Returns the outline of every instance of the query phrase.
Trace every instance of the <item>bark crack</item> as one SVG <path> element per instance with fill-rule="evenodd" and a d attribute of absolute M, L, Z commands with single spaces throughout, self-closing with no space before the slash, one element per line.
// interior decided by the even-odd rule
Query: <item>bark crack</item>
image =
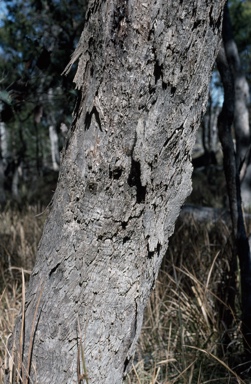
<path fill-rule="evenodd" d="M 50 270 L 49 275 L 49 279 L 53 273 L 55 273 L 58 268 L 60 264 L 60 262 L 59 262 Z"/>
<path fill-rule="evenodd" d="M 139 204 L 143 202 L 145 202 L 146 190 L 146 186 L 143 186 L 141 182 L 141 167 L 140 162 L 135 160 L 132 158 L 131 168 L 130 173 L 128 179 L 128 183 L 130 187 L 131 187 L 135 186 L 137 194 L 136 195 L 137 203 Z"/>
<path fill-rule="evenodd" d="M 158 256 L 160 255 L 160 251 L 162 247 L 159 241 L 157 244 L 157 247 L 152 251 L 150 251 L 149 243 L 148 241 L 147 247 L 148 255 L 147 255 L 149 259 L 153 259 L 151 258 L 153 257 L 155 252 L 157 252 Z"/>
<path fill-rule="evenodd" d="M 98 110 L 97 109 L 94 105 L 91 111 L 86 113 L 85 122 L 85 130 L 88 130 L 90 127 L 93 114 L 95 118 L 101 132 L 103 132 L 101 125 L 101 122 Z"/>
<path fill-rule="evenodd" d="M 159 59 L 157 57 L 156 48 L 153 48 L 153 51 L 155 60 L 154 69 L 155 85 L 157 84 L 158 80 L 160 80 L 161 78 L 162 84 L 162 88 L 164 91 L 167 87 L 167 83 L 163 80 L 164 74 L 163 72 L 164 68 L 163 63 L 161 64 L 159 63 Z"/>
<path fill-rule="evenodd" d="M 135 339 L 137 338 L 138 324 L 139 313 L 138 304 L 136 298 L 135 299 L 135 315 L 133 335 L 131 339 L 132 340 L 131 343 L 130 348 L 127 350 L 129 351 L 124 362 L 123 376 L 125 377 L 130 366 L 132 360 L 132 356 L 134 351 L 133 349 L 135 344 Z"/>
<path fill-rule="evenodd" d="M 159 154 L 159 156 L 161 156 L 164 150 L 167 146 L 177 134 L 181 131 L 182 131 L 184 124 L 181 125 L 181 126 L 174 130 L 175 131 L 171 134 L 172 135 L 168 137 L 164 143 Z"/>

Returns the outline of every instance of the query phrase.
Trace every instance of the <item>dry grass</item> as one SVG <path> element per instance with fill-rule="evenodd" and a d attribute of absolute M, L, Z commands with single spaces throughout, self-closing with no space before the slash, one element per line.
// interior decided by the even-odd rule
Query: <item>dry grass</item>
<path fill-rule="evenodd" d="M 222 323 L 220 316 L 226 308 L 223 293 L 224 277 L 229 266 L 229 256 L 231 252 L 230 235 L 229 228 L 223 223 L 219 222 L 216 226 L 198 225 L 190 218 L 187 222 L 177 222 L 175 233 L 170 242 L 168 253 L 163 263 L 159 277 L 145 313 L 145 319 L 132 372 L 127 377 L 126 384 L 172 384 L 247 383 L 251 382 L 246 378 L 242 380 L 237 373 L 233 366 L 240 364 L 242 348 L 239 313 L 239 297 L 236 295 L 236 309 L 230 329 L 226 329 L 226 325 Z M 225 334 L 229 335 L 229 345 L 223 345 Z"/>
<path fill-rule="evenodd" d="M 238 296 L 236 296 L 236 310 L 230 330 L 219 319 L 225 308 L 224 276 L 229 268 L 229 257 L 231 249 L 229 228 L 221 222 L 214 226 L 198 225 L 190 219 L 186 222 L 177 222 L 175 234 L 170 241 L 170 246 L 153 293 L 146 309 L 144 325 L 138 346 L 132 371 L 126 380 L 126 384 L 202 384 L 215 383 L 220 384 L 249 383 L 248 379 L 241 379 L 232 367 L 241 363 L 239 357 L 242 351 L 240 324 L 238 309 Z M 4 362 L 6 350 L 6 343 L 22 303 L 22 277 L 21 268 L 28 272 L 32 267 L 38 242 L 41 235 L 45 215 L 35 217 L 40 209 L 30 207 L 22 212 L 9 209 L 1 213 L 0 222 L 1 251 L 0 272 L 2 278 L 0 284 L 0 360 Z M 229 344 L 223 345 L 226 339 L 225 334 L 229 335 Z M 3 382 L 3 366 L 0 372 L 0 382 Z M 24 273 L 27 279 L 29 273 Z"/>
<path fill-rule="evenodd" d="M 45 215 L 37 216 L 41 211 L 41 207 L 30 206 L 21 211 L 14 209 L 8 209 L 0 213 L 0 307 L 0 361 L 2 362 L 0 372 L 0 383 L 3 383 L 4 369 L 4 363 L 7 351 L 6 347 L 7 341 L 10 335 L 14 325 L 15 319 L 21 308 L 22 298 L 24 291 L 24 280 L 28 281 L 29 274 L 35 260 L 35 256 L 38 243 L 41 236 Z"/>
<path fill-rule="evenodd" d="M 45 219 L 45 215 L 40 215 L 42 208 L 38 206 L 29 206 L 21 210 L 7 208 L 6 210 L 0 213 L 0 251 L 1 257 L 0 261 L 1 287 L 0 285 L 1 290 L 6 284 L 9 279 L 13 280 L 20 279 L 20 270 L 17 268 L 22 268 L 29 271 L 33 266 L 38 242 L 41 236 L 43 226 Z"/>

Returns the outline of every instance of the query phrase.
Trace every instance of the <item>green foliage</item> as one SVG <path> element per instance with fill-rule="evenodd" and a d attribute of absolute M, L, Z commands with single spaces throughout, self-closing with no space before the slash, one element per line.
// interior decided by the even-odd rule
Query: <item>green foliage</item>
<path fill-rule="evenodd" d="M 250 76 L 250 68 L 251 46 L 251 2 L 248 0 L 230 0 L 229 3 L 229 8 L 233 30 L 234 37 L 240 54 L 244 72 L 246 72 L 247 76 Z"/>
<path fill-rule="evenodd" d="M 41 165 L 41 169 L 48 166 L 46 159 L 50 157 L 49 126 L 54 124 L 58 131 L 62 121 L 69 127 L 77 93 L 72 82 L 74 70 L 67 76 L 61 75 L 68 62 L 75 48 L 83 29 L 87 4 L 87 0 L 66 0 L 62 1 L 52 0 L 16 0 L 12 1 L 6 0 L 5 5 L 6 12 L 0 25 L 0 87 L 1 121 L 6 122 L 9 133 L 9 152 L 11 157 L 15 162 L 20 155 L 23 161 L 30 165 L 35 160 Z"/>
<path fill-rule="evenodd" d="M 72 87 L 72 76 L 66 78 L 61 76 L 61 74 L 67 64 L 79 38 L 84 24 L 84 17 L 87 0 L 71 1 L 51 1 L 17 0 L 14 2 L 7 2 L 7 14 L 0 29 L 0 37 L 2 52 L 0 64 L 0 68 L 2 75 L 2 87 L 6 87 L 7 90 L 13 90 L 13 83 L 21 78 L 25 87 L 18 90 L 26 99 L 30 100 L 34 103 L 41 100 L 41 96 L 51 88 L 59 87 L 64 91 L 59 104 L 63 108 L 63 112 L 68 114 L 72 112 L 68 108 L 72 106 L 72 94 L 66 92 Z M 13 101 L 15 103 L 15 97 Z"/>
<path fill-rule="evenodd" d="M 230 13 L 231 17 L 234 35 L 238 46 L 239 50 L 242 51 L 250 47 L 251 41 L 251 5 L 250 1 L 246 0 L 241 1 L 239 0 L 232 0 L 229 4 Z"/>

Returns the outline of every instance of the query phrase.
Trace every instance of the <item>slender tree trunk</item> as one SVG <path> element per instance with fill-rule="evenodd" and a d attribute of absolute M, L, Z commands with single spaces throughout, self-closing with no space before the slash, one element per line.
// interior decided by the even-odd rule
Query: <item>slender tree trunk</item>
<path fill-rule="evenodd" d="M 9 150 L 9 143 L 8 145 L 9 137 L 7 128 L 5 122 L 0 122 L 0 137 L 1 153 L 3 160 L 4 158 L 6 162 L 8 157 L 10 155 Z"/>
<path fill-rule="evenodd" d="M 56 129 L 54 125 L 50 125 L 49 130 L 50 143 L 51 147 L 52 166 L 54 171 L 58 171 L 59 169 L 59 159 L 60 159 L 58 143 L 58 135 L 56 131 Z"/>
<path fill-rule="evenodd" d="M 209 95 L 208 108 L 207 114 L 204 117 L 203 121 L 202 122 L 202 140 L 204 151 L 205 152 L 211 153 L 215 153 L 217 149 L 218 137 L 218 131 L 217 126 L 218 116 L 220 112 L 220 106 L 217 106 L 213 105 L 212 96 L 210 91 Z"/>
<path fill-rule="evenodd" d="M 19 187 L 19 175 L 21 168 L 21 164 L 16 164 L 15 167 L 12 179 L 12 183 L 11 188 L 12 196 L 15 200 L 19 201 L 20 200 Z"/>
<path fill-rule="evenodd" d="M 234 109 L 234 127 L 236 147 L 236 166 L 240 176 L 242 201 L 244 207 L 249 209 L 251 206 L 251 193 L 250 189 L 251 181 L 251 140 L 249 120 L 249 112 L 248 107 L 250 96 L 249 85 L 243 72 L 237 46 L 234 39 L 230 17 L 227 6 L 224 13 L 224 23 L 223 32 L 224 46 L 228 62 L 233 76 L 235 96 Z"/>
<path fill-rule="evenodd" d="M 133 0 L 129 2 L 124 0 L 99 1 L 91 0 L 86 17 L 86 26 L 71 62 L 79 59 L 75 82 L 82 92 L 64 156 L 53 204 L 40 244 L 26 299 L 25 318 L 19 317 L 10 345 L 16 364 L 23 379 L 28 375 L 37 383 L 81 383 L 88 377 L 88 383 L 120 384 L 130 364 L 141 328 L 144 308 L 154 283 L 180 208 L 191 189 L 191 153 L 197 129 L 206 106 L 210 74 L 219 47 L 223 1 L 188 1 L 182 2 L 162 0 L 155 2 Z"/>
<path fill-rule="evenodd" d="M 233 77 L 235 97 L 234 100 L 234 127 L 236 143 L 236 159 L 237 171 L 240 172 L 241 178 L 243 178 L 247 167 L 248 155 L 250 147 L 250 138 L 249 115 L 248 109 L 249 97 L 249 86 L 245 76 L 242 71 L 240 59 L 237 46 L 234 39 L 228 7 L 226 6 L 224 11 L 223 32 L 223 38 L 226 55 L 231 72 Z"/>
<path fill-rule="evenodd" d="M 4 206 L 4 205 L 6 202 L 6 197 L 4 185 L 4 181 L 5 177 L 4 172 L 4 166 L 2 157 L 0 155 L 0 206 Z"/>
<path fill-rule="evenodd" d="M 4 205 L 6 201 L 6 197 L 4 185 L 5 177 L 5 173 L 4 173 L 7 163 L 9 153 L 8 146 L 8 133 L 6 128 L 6 124 L 4 122 L 0 122 L 0 205 Z M 1 102 L 0 104 L 0 111 L 1 109 Z"/>
<path fill-rule="evenodd" d="M 229 66 L 225 52 L 224 46 L 222 45 L 217 58 L 217 65 L 222 80 L 224 91 L 224 101 L 223 106 L 218 118 L 218 125 L 219 137 L 223 151 L 223 162 L 227 188 L 228 194 L 232 226 L 232 232 L 233 246 L 232 253 L 229 257 L 229 268 L 224 273 L 222 287 L 222 295 L 221 300 L 226 304 L 220 305 L 219 318 L 220 324 L 223 324 L 223 337 L 222 344 L 227 348 L 231 341 L 231 340 L 227 331 L 232 328 L 233 320 L 233 313 L 235 313 L 236 284 L 237 262 L 237 254 L 236 243 L 238 219 L 237 198 L 237 189 L 235 177 L 237 174 L 236 167 L 234 143 L 233 142 L 231 132 L 234 116 L 234 83 L 232 73 Z"/>
<path fill-rule="evenodd" d="M 48 116 L 50 124 L 49 127 L 49 134 L 51 150 L 52 166 L 54 171 L 58 171 L 59 170 L 60 156 L 59 152 L 58 135 L 56 129 L 56 123 L 55 112 L 51 111 L 50 111 Z M 54 95 L 53 89 L 50 88 L 48 92 L 48 100 L 51 105 L 53 105 L 54 101 L 53 99 Z"/>

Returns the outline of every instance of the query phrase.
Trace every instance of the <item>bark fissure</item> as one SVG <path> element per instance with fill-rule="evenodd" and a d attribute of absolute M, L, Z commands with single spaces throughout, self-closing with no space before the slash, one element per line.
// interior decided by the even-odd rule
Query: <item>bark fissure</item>
<path fill-rule="evenodd" d="M 101 132 L 103 131 L 101 126 L 101 122 L 99 114 L 97 109 L 94 105 L 91 111 L 86 113 L 85 122 L 85 130 L 88 130 L 90 127 L 92 119 L 93 114 L 95 118 Z"/>
<path fill-rule="evenodd" d="M 61 263 L 60 261 L 59 263 L 58 263 L 51 269 L 49 273 L 49 277 L 51 277 L 53 273 L 54 274 L 56 272 Z"/>
<path fill-rule="evenodd" d="M 163 145 L 159 154 L 160 157 L 168 145 L 172 144 L 172 146 L 175 146 L 177 144 L 179 136 L 179 132 L 182 131 L 183 127 L 183 123 L 179 128 L 175 129 L 175 130 L 171 135 L 171 136 L 167 138 Z"/>
<path fill-rule="evenodd" d="M 132 158 L 131 162 L 132 161 L 130 173 L 128 179 L 128 183 L 130 187 L 136 187 L 136 200 L 138 204 L 145 202 L 146 192 L 146 186 L 143 186 L 141 180 L 141 166 L 140 162 L 135 160 Z"/>

